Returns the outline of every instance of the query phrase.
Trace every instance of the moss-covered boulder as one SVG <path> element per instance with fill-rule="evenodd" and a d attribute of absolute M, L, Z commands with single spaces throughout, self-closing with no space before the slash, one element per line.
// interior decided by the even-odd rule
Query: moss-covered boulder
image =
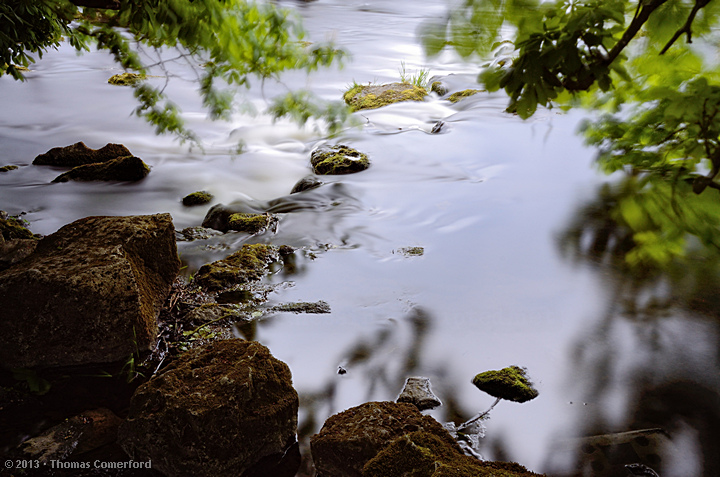
<path fill-rule="evenodd" d="M 539 475 L 528 471 L 525 467 L 516 463 L 481 461 L 475 458 L 464 455 L 454 446 L 450 445 L 444 440 L 428 432 L 417 431 L 399 437 L 382 450 L 363 467 L 362 477 L 484 477 L 530 477 Z"/>
<path fill-rule="evenodd" d="M 244 232 L 251 234 L 257 234 L 265 230 L 276 219 L 269 214 L 238 213 L 228 216 L 228 226 L 229 230 Z"/>
<path fill-rule="evenodd" d="M 200 268 L 194 277 L 194 281 L 205 289 L 211 291 L 217 291 L 234 285 L 247 283 L 253 281 L 260 280 L 269 270 L 269 265 L 280 260 L 279 248 L 275 246 L 262 244 L 245 244 L 241 249 L 224 259 L 204 265 Z"/>
<path fill-rule="evenodd" d="M 87 164 L 102 163 L 120 157 L 132 156 L 132 154 L 124 145 L 109 143 L 103 147 L 97 150 L 89 148 L 82 141 L 69 146 L 53 148 L 43 154 L 38 155 L 33 162 L 34 165 L 46 165 L 62 167 L 73 167 Z"/>
<path fill-rule="evenodd" d="M 487 371 L 476 375 L 473 379 L 472 383 L 481 390 L 496 398 L 508 400 L 522 403 L 533 399 L 537 397 L 539 393 L 528 379 L 525 369 L 517 366 L 511 366 L 500 370 Z"/>
<path fill-rule="evenodd" d="M 90 217 L 73 222 L 39 241 L 33 253 L 0 273 L 0 367 L 15 368 L 115 362 L 125 360 L 134 353 L 150 349 L 157 337 L 157 317 L 180 267 L 175 241 L 174 228 L 169 213 L 147 216 L 121 217 Z"/>
<path fill-rule="evenodd" d="M 442 97 L 448 93 L 448 88 L 440 81 L 436 81 L 431 84 L 431 92 L 433 92 L 437 94 Z"/>
<path fill-rule="evenodd" d="M 18 166 L 16 165 L 8 165 L 0 167 L 0 173 L 7 172 L 18 169 Z"/>
<path fill-rule="evenodd" d="M 23 223 L 18 219 L 9 216 L 7 219 L 0 218 L 0 236 L 7 241 L 14 239 L 30 239 L 34 238 L 34 234 L 31 231 L 24 227 Z"/>
<path fill-rule="evenodd" d="M 118 74 L 112 76 L 108 79 L 108 83 L 113 85 L 128 86 L 132 85 L 136 83 L 145 79 L 146 77 L 145 75 L 127 72 Z"/>
<path fill-rule="evenodd" d="M 379 85 L 361 85 L 355 84 L 343 95 L 343 99 L 350 107 L 354 111 L 379 108 L 394 103 L 408 101 L 423 101 L 425 97 L 428 93 L 426 89 L 409 83 L 390 83 Z"/>
<path fill-rule="evenodd" d="M 446 430 L 433 417 L 425 416 L 412 404 L 387 402 L 370 402 L 347 410 L 332 416 L 326 421 L 319 433 L 311 437 L 311 450 L 314 463 L 319 475 L 328 476 L 361 477 L 363 473 L 363 467 L 381 451 L 398 438 L 416 431 L 422 431 L 433 435 L 460 454 L 460 448 Z"/>
<path fill-rule="evenodd" d="M 311 155 L 311 164 L 316 174 L 325 175 L 333 175 L 348 174 L 362 171 L 366 169 L 371 165 L 367 155 L 345 145 L 336 145 L 334 146 L 322 146 L 313 151 Z"/>
<path fill-rule="evenodd" d="M 212 201 L 214 197 L 212 194 L 206 191 L 199 191 L 186 195 L 182 200 L 183 205 L 188 206 L 193 206 L 206 204 Z"/>
<path fill-rule="evenodd" d="M 467 89 L 462 91 L 456 92 L 450 95 L 447 99 L 452 103 L 456 103 L 463 99 L 474 95 L 478 93 L 483 92 L 483 90 L 475 89 Z"/>
<path fill-rule="evenodd" d="M 291 373 L 287 365 L 273 357 L 268 349 L 257 342 L 234 339 L 212 343 L 186 352 L 158 376 L 139 387 L 132 398 L 127 419 L 120 427 L 118 441 L 126 452 L 136 461 L 152 461 L 153 468 L 167 475 L 182 476 L 239 476 L 259 462 L 283 454 L 294 442 L 297 428 L 298 396 L 292 385 Z M 263 475 L 282 475 L 268 469 Z"/>
<path fill-rule="evenodd" d="M 102 163 L 87 164 L 75 167 L 69 171 L 55 178 L 52 182 L 66 182 L 71 180 L 80 181 L 120 181 L 135 182 L 141 180 L 147 176 L 150 171 L 150 167 L 139 158 L 134 156 L 128 156 L 116 158 Z"/>

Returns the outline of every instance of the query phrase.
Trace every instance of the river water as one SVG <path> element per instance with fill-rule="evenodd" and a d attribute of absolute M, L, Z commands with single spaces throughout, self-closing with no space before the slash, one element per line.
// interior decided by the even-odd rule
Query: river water
<path fill-rule="evenodd" d="M 0 77 L 0 165 L 15 164 L 21 168 L 0 175 L 0 209 L 25 216 L 33 233 L 48 234 L 82 216 L 171 213 L 177 229 L 200 224 L 208 208 L 184 208 L 179 200 L 191 191 L 209 190 L 220 204 L 240 199 L 265 201 L 288 195 L 295 182 L 309 174 L 309 151 L 321 144 L 345 143 L 368 154 L 373 166 L 363 173 L 325 178 L 320 207 L 281 215 L 277 232 L 254 237 L 251 241 L 299 246 L 296 274 L 276 274 L 267 280 L 278 285 L 270 303 L 325 300 L 333 311 L 325 315 L 278 313 L 261 321 L 256 338 L 290 366 L 301 400 L 302 445 L 329 415 L 370 400 L 394 400 L 407 376 L 427 376 L 444 405 L 431 413 L 441 421 L 466 419 L 494 401 L 471 384 L 474 374 L 511 365 L 525 366 L 541 395 L 525 404 L 501 402 L 490 416 L 480 450 L 485 458 L 516 460 L 533 470 L 560 475 L 570 470 L 572 458 L 558 442 L 585 435 L 662 427 L 673 437 L 661 450 L 663 476 L 716 475 L 719 422 L 718 321 L 678 306 L 668 306 L 662 317 L 630 318 L 619 303 L 629 279 L 597 261 L 573 260 L 565 251 L 565 233 L 573 222 L 582 220 L 583 205 L 597 201 L 603 178 L 593 167 L 594 154 L 575 132 L 583 114 L 542 110 L 527 122 L 503 112 L 507 99 L 500 94 L 480 94 L 453 105 L 433 95 L 422 103 L 406 103 L 354 114 L 360 124 L 329 140 L 316 128 L 271 121 L 267 115 L 235 114 L 230 122 L 210 122 L 204 117 L 187 67 L 177 66 L 167 89 L 204 143 L 204 152 L 155 135 L 152 128 L 133 116 L 132 90 L 107 84 L 107 78 L 119 71 L 107 54 L 94 52 L 79 57 L 65 44 L 34 65 L 25 84 Z M 431 1 L 398 2 L 321 0 L 292 6 L 302 16 L 311 41 L 332 40 L 352 54 L 345 66 L 310 75 L 292 73 L 282 79 L 287 87 L 306 87 L 327 100 L 338 100 L 349 83 L 398 81 L 401 61 L 409 72 L 424 68 L 455 91 L 474 87 L 480 61 L 464 62 L 451 53 L 425 59 L 416 32 L 422 21 L 444 15 L 447 6 Z M 122 143 L 153 168 L 141 183 L 50 183 L 59 171 L 30 164 L 37 154 L 80 141 L 96 149 L 109 142 Z M 195 242 L 178 244 L 189 273 L 247 242 L 246 236 L 231 234 L 207 247 Z M 286 90 L 284 85 L 266 84 L 248 91 L 246 98 L 262 111 L 267 99 Z M 422 256 L 405 256 L 403 247 L 423 247 Z M 439 119 L 446 124 L 440 134 L 429 133 Z M 241 139 L 245 146 L 241 155 L 230 152 Z"/>

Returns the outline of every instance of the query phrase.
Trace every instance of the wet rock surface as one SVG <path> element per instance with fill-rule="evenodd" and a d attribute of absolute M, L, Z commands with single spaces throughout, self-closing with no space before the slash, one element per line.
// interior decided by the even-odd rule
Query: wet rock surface
<path fill-rule="evenodd" d="M 216 342 L 187 352 L 156 377 L 138 388 L 132 399 L 127 420 L 121 425 L 118 439 L 124 450 L 135 460 L 152 460 L 153 468 L 168 475 L 227 476 L 253 475 L 250 469 L 270 463 L 263 475 L 294 475 L 296 468 L 289 474 L 273 470 L 273 463 L 281 466 L 281 456 L 294 445 L 297 424 L 298 396 L 292 386 L 290 370 L 284 363 L 273 357 L 268 349 L 257 342 L 234 339 Z"/>
<path fill-rule="evenodd" d="M 336 145 L 334 146 L 321 146 L 311 153 L 311 164 L 316 174 L 324 175 L 335 175 L 348 174 L 362 171 L 366 169 L 371 165 L 367 155 L 345 145 Z"/>
<path fill-rule="evenodd" d="M 123 157 L 132 156 L 132 154 L 124 145 L 108 143 L 106 146 L 96 150 L 88 147 L 82 141 L 69 146 L 52 148 L 47 152 L 36 157 L 33 162 L 34 165 L 46 165 L 62 167 L 72 167 L 89 164 L 106 162 L 119 157 Z"/>
<path fill-rule="evenodd" d="M 423 431 L 433 435 L 461 454 L 460 448 L 444 428 L 432 417 L 422 415 L 414 405 L 405 403 L 381 402 L 368 402 L 332 416 L 326 421 L 319 433 L 311 437 L 312 457 L 319 475 L 326 477 L 344 476 L 351 477 L 362 477 L 363 467 L 381 451 L 399 437 L 417 431 Z"/>
<path fill-rule="evenodd" d="M 123 360 L 139 350 L 147 350 L 155 340 L 157 329 L 156 318 L 180 266 L 175 243 L 173 224 L 169 213 L 147 216 L 115 217 L 90 217 L 73 222 L 41 240 L 32 254 L 0 273 L 0 302 L 4 311 L 0 315 L 0 364 L 7 368 L 104 363 Z"/>
<path fill-rule="evenodd" d="M 206 191 L 199 191 L 186 195 L 182 200 L 183 205 L 188 206 L 193 206 L 205 204 L 211 202 L 214 197 L 212 194 Z"/>
<path fill-rule="evenodd" d="M 344 94 L 343 98 L 353 111 L 368 109 L 374 109 L 398 102 L 409 101 L 423 101 L 425 97 L 428 93 L 425 89 L 415 85 L 407 83 L 389 83 L 380 85 L 355 85 Z"/>
<path fill-rule="evenodd" d="M 269 270 L 269 264 L 280 260 L 279 247 L 261 244 L 246 244 L 239 250 L 226 258 L 202 266 L 195 276 L 194 281 L 205 289 L 212 291 L 217 291 L 234 285 L 247 283 L 251 281 L 260 280 Z"/>
<path fill-rule="evenodd" d="M 130 156 L 120 157 L 101 163 L 88 164 L 75 167 L 69 171 L 58 176 L 51 182 L 67 182 L 71 180 L 78 181 L 116 181 L 135 182 L 143 179 L 150 173 L 150 167 L 139 158 L 131 155 Z"/>

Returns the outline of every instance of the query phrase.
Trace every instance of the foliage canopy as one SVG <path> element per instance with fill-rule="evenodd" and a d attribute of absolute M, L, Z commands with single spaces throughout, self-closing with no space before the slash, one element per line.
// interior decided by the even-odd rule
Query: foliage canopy
<path fill-rule="evenodd" d="M 282 72 L 293 69 L 301 69 L 309 72 L 331 64 L 343 55 L 329 44 L 308 45 L 301 41 L 304 34 L 298 20 L 287 11 L 265 4 L 233 0 L 6 0 L 0 6 L 0 76 L 6 73 L 19 80 L 25 79 L 21 67 L 27 67 L 50 48 L 57 48 L 64 37 L 79 51 L 88 50 L 93 45 L 112 54 L 116 62 L 125 69 L 146 75 L 152 67 L 165 67 L 168 49 L 176 49 L 174 60 L 184 60 L 195 68 L 201 96 L 212 118 L 226 118 L 233 106 L 233 95 L 227 87 L 249 87 L 250 78 L 277 79 Z M 132 86 L 139 104 L 135 112 L 155 125 L 158 133 L 172 132 L 184 139 L 193 139 L 192 132 L 185 128 L 176 105 L 169 101 L 161 88 L 154 87 L 144 81 Z M 302 107 L 314 114 L 344 114 L 336 108 L 323 108 L 308 105 L 311 98 L 296 95 L 294 100 L 303 99 Z M 140 53 L 148 49 L 156 51 L 158 62 L 148 63 Z M 331 124 L 337 123 L 337 118 L 331 118 Z"/>

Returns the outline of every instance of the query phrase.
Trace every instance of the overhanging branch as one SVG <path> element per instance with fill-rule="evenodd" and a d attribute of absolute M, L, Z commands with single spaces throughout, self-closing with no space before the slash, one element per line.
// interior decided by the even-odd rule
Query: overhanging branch
<path fill-rule="evenodd" d="M 712 0 L 696 0 L 695 4 L 689 15 L 687 20 L 683 26 L 679 29 L 676 32 L 670 40 L 665 46 L 660 53 L 661 55 L 665 53 L 684 32 L 687 36 L 687 42 L 692 44 L 692 33 L 691 26 L 698 11 L 702 8 L 706 6 Z"/>

